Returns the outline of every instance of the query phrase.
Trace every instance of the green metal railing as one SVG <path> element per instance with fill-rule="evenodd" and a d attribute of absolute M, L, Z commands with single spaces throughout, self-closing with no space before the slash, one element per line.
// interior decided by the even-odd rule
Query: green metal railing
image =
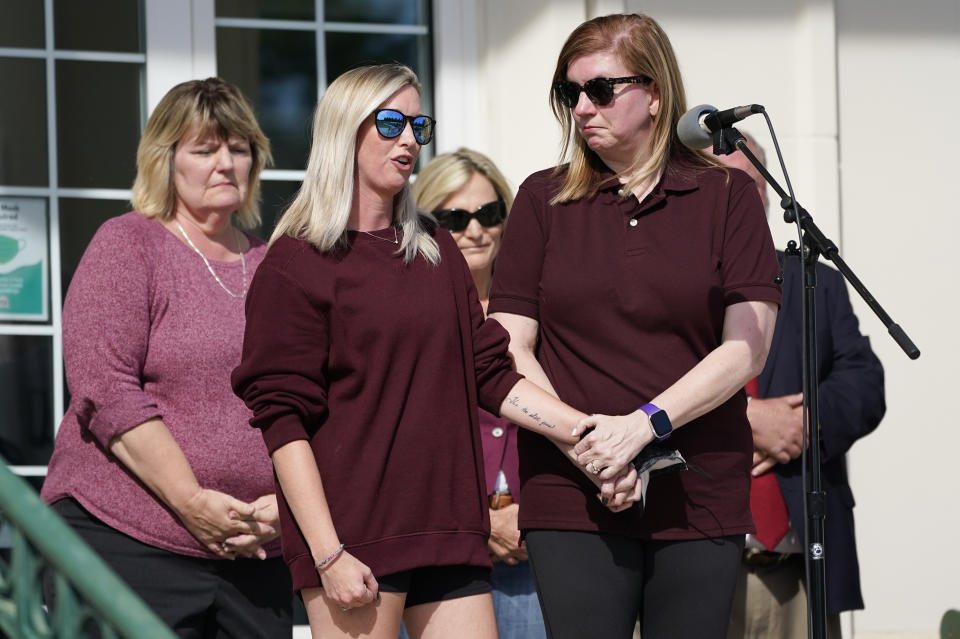
<path fill-rule="evenodd" d="M 15 639 L 29 639 L 99 637 L 103 639 L 175 639 L 175 635 L 163 623 L 77 535 L 61 518 L 44 504 L 32 487 L 9 470 L 5 463 L 0 463 L 0 521 L 9 524 L 12 538 L 9 559 L 0 559 L 0 634 Z M 51 569 L 54 575 L 55 611 L 49 615 L 43 604 L 42 580 L 45 569 Z"/>

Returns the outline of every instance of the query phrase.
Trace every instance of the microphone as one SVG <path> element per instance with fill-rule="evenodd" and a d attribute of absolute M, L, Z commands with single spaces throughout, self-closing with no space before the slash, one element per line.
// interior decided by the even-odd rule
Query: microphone
<path fill-rule="evenodd" d="M 677 126 L 677 133 L 682 143 L 691 149 L 700 150 L 712 145 L 713 141 L 712 134 L 722 129 L 728 128 L 737 122 L 755 113 L 762 113 L 764 109 L 763 105 L 753 104 L 740 106 L 720 111 L 714 106 L 704 103 L 689 110 L 679 119 Z"/>

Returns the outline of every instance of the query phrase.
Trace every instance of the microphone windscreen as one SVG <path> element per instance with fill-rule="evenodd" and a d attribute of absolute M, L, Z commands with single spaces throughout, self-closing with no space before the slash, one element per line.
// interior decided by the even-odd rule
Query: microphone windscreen
<path fill-rule="evenodd" d="M 713 142 L 711 134 L 702 128 L 700 124 L 700 119 L 705 115 L 712 113 L 717 112 L 717 108 L 708 104 L 702 104 L 688 110 L 679 120 L 677 126 L 677 133 L 682 143 L 689 148 L 696 150 L 701 150 L 711 146 Z"/>

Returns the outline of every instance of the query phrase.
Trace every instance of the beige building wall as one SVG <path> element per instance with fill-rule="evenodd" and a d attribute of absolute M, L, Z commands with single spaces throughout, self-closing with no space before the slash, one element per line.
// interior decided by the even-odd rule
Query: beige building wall
<path fill-rule="evenodd" d="M 910 3 L 844 0 L 837 5 L 839 103 L 843 252 L 895 320 L 908 330 L 923 353 L 918 361 L 907 361 L 861 303 L 855 306 L 887 371 L 888 414 L 877 433 L 862 442 L 851 457 L 867 610 L 853 618 L 859 636 L 878 636 L 889 630 L 921 634 L 935 630 L 946 607 L 960 608 L 960 556 L 956 543 L 960 524 L 957 465 L 960 436 L 955 405 L 960 337 L 956 329 L 960 270 L 954 249 L 960 231 L 960 203 L 956 200 L 955 112 L 960 96 L 960 2 L 926 0 Z"/>
<path fill-rule="evenodd" d="M 438 115 L 441 123 L 466 117 L 469 124 L 438 133 L 438 152 L 467 143 L 493 156 L 516 187 L 528 173 L 555 163 L 559 138 L 546 98 L 557 52 L 570 31 L 585 18 L 621 10 L 645 11 L 661 22 L 675 44 L 691 104 L 710 103 L 722 108 L 748 103 L 763 103 L 772 119 L 797 196 L 887 312 L 909 333 L 924 354 L 916 362 L 906 358 L 871 311 L 851 292 L 863 332 L 869 335 L 887 373 L 887 414 L 878 431 L 855 446 L 849 458 L 854 494 L 866 610 L 845 617 L 846 635 L 861 638 L 935 638 L 943 611 L 960 605 L 960 555 L 954 545 L 959 527 L 956 462 L 960 440 L 953 400 L 960 332 L 955 331 L 959 267 L 953 245 L 960 232 L 960 204 L 951 194 L 957 160 L 949 153 L 957 118 L 953 112 L 960 99 L 960 1 L 920 0 L 910 3 L 881 0 L 729 0 L 721 4 L 693 0 L 486 0 L 480 2 L 438 3 L 438 19 L 461 29 L 457 42 L 438 48 Z M 741 124 L 767 148 L 770 163 L 776 158 L 762 116 L 755 115 Z M 797 234 L 773 210 L 770 223 L 779 248 Z M 445 81 L 460 82 L 456 97 L 445 90 Z M 459 52 L 457 61 L 443 57 L 452 48 Z"/>

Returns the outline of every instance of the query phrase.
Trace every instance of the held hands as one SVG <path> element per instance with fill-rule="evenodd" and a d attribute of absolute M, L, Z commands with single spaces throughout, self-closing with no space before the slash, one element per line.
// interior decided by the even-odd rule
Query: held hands
<path fill-rule="evenodd" d="M 526 548 L 521 542 L 518 524 L 518 517 L 519 505 L 514 503 L 499 509 L 489 511 L 491 526 L 491 534 L 488 540 L 488 550 L 491 560 L 495 563 L 500 561 L 512 566 L 528 559 Z"/>
<path fill-rule="evenodd" d="M 338 554 L 326 555 L 320 559 L 320 564 L 325 559 L 334 556 L 327 563 L 317 568 L 323 589 L 324 597 L 343 611 L 367 605 L 379 599 L 379 586 L 369 567 L 364 564 L 346 550 L 342 550 Z"/>
<path fill-rule="evenodd" d="M 747 405 L 747 416 L 751 426 L 754 444 L 753 475 L 758 476 L 768 471 L 779 463 L 787 463 L 799 456 L 802 451 L 802 432 L 803 428 L 802 411 L 803 393 L 764 399 L 753 398 Z"/>
<path fill-rule="evenodd" d="M 619 512 L 630 507 L 642 498 L 642 484 L 637 472 L 633 465 L 629 464 L 614 478 L 600 483 L 600 493 L 597 497 L 613 512 Z"/>
<path fill-rule="evenodd" d="M 604 483 L 619 476 L 641 450 L 655 438 L 646 414 L 640 411 L 636 411 L 630 414 L 619 416 L 591 415 L 581 420 L 574 432 L 575 435 L 585 432 L 592 427 L 593 431 L 583 437 L 574 448 L 578 464 L 598 477 Z"/>
<path fill-rule="evenodd" d="M 227 538 L 222 544 L 228 552 L 234 552 L 236 556 L 251 558 L 266 559 L 266 552 L 262 546 L 279 536 L 279 525 L 277 500 L 275 494 L 269 494 L 260 497 L 252 503 L 255 509 L 251 517 L 245 519 L 251 528 L 251 533 L 238 535 Z M 234 518 L 241 518 L 238 512 Z"/>
<path fill-rule="evenodd" d="M 192 535 L 197 539 L 211 552 L 223 558 L 235 558 L 237 551 L 225 548 L 224 540 L 240 535 L 254 534 L 254 529 L 251 523 L 256 508 L 254 504 L 244 502 L 216 490 L 200 488 L 180 507 L 175 509 L 180 520 Z"/>

